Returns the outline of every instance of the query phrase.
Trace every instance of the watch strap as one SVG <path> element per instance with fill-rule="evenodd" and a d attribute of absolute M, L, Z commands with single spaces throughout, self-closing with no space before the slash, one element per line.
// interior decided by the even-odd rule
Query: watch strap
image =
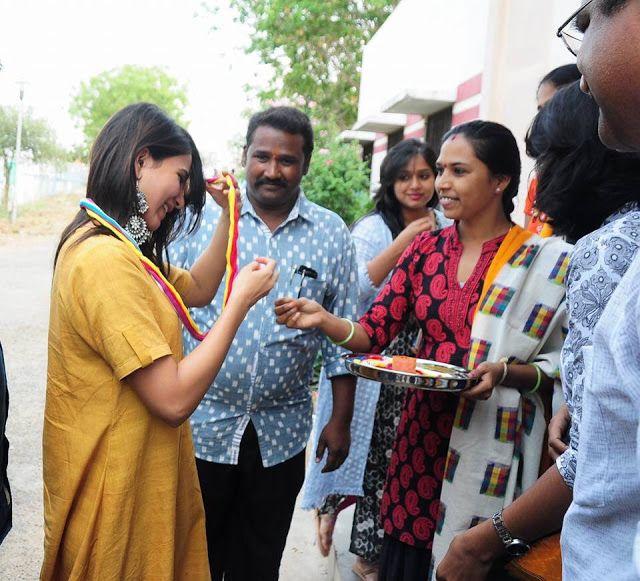
<path fill-rule="evenodd" d="M 493 515 L 492 520 L 493 525 L 496 532 L 500 538 L 507 553 L 512 556 L 515 557 L 521 556 L 531 549 L 531 545 L 522 539 L 514 537 L 504 523 L 502 516 L 502 509 Z"/>
<path fill-rule="evenodd" d="M 493 526 L 505 547 L 507 547 L 513 542 L 514 538 L 509 531 L 503 521 L 502 516 L 502 509 L 493 515 L 492 520 Z"/>

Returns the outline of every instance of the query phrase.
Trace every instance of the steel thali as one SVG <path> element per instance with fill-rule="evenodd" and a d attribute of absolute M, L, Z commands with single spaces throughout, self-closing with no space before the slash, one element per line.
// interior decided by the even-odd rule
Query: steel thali
<path fill-rule="evenodd" d="M 362 353 L 353 353 L 343 356 L 347 370 L 354 375 L 367 379 L 398 387 L 412 388 L 444 392 L 459 392 L 467 390 L 477 384 L 480 380 L 469 378 L 467 369 L 447 364 L 423 359 L 416 359 L 416 372 L 408 372 L 395 370 L 391 368 L 392 357 L 388 356 Z"/>

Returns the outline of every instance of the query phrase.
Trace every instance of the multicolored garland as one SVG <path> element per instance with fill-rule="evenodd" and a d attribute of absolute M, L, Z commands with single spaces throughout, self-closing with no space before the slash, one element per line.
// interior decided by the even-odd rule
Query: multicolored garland
<path fill-rule="evenodd" d="M 239 216 L 239 212 L 240 208 L 237 202 L 237 193 L 234 181 L 231 176 L 227 174 L 224 178 L 213 178 L 207 183 L 219 183 L 224 180 L 229 187 L 228 200 L 230 221 L 229 225 L 228 240 L 226 254 L 226 277 L 225 288 L 223 298 L 223 308 L 225 307 L 231 293 L 234 281 L 238 271 L 238 257 L 237 248 Z"/>
<path fill-rule="evenodd" d="M 81 201 L 80 205 L 87 213 L 93 219 L 113 233 L 135 252 L 146 270 L 152 277 L 167 297 L 187 331 L 197 340 L 202 341 L 206 335 L 199 328 L 193 319 L 179 294 L 154 263 L 143 255 L 138 245 L 124 228 L 102 210 L 89 198 Z"/>
<path fill-rule="evenodd" d="M 88 198 L 80 202 L 80 206 L 85 209 L 88 215 L 113 233 L 134 251 L 142 263 L 145 269 L 152 277 L 167 297 L 187 331 L 197 340 L 202 341 L 206 335 L 199 328 L 193 319 L 179 294 L 154 263 L 143 255 L 138 245 L 128 232 L 116 221 L 107 214 L 92 200 Z M 226 253 L 226 280 L 223 298 L 223 308 L 227 304 L 238 269 L 238 254 L 237 249 L 239 214 L 239 205 L 237 201 L 237 193 L 234 181 L 231 176 L 227 175 L 223 177 L 215 177 L 207 181 L 211 183 L 220 183 L 225 181 L 229 188 L 228 199 L 230 220 Z"/>

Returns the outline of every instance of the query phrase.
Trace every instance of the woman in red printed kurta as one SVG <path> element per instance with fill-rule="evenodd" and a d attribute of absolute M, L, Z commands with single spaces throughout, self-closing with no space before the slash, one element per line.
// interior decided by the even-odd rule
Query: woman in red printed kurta
<path fill-rule="evenodd" d="M 409 314 L 413 312 L 423 333 L 423 340 L 418 357 L 466 367 L 472 322 L 485 274 L 499 247 L 503 236 L 485 242 L 473 272 L 463 285 L 458 282 L 457 274 L 463 248 L 455 225 L 435 233 L 429 233 L 416 238 L 400 260 L 390 281 L 377 298 L 369 312 L 360 319 L 360 324 L 370 338 L 372 352 L 380 352 L 395 334 L 398 324 L 402 327 Z M 439 496 L 453 420 L 460 397 L 452 394 L 409 389 L 407 394 L 391 459 L 381 506 L 381 515 L 385 533 L 412 547 L 430 549 L 437 521 Z"/>
<path fill-rule="evenodd" d="M 455 225 L 435 233 L 425 233 L 417 237 L 401 258 L 391 279 L 368 311 L 357 324 L 333 317 L 312 301 L 283 298 L 275 302 L 279 323 L 296 328 L 319 328 L 333 340 L 359 352 L 380 351 L 398 334 L 410 314 L 414 314 L 423 332 L 424 341 L 417 356 L 466 367 L 469 353 L 471 328 L 484 281 L 506 235 L 513 227 L 510 218 L 520 176 L 520 158 L 515 138 L 506 127 L 490 122 L 476 121 L 453 128 L 445 137 L 437 166 L 436 189 L 446 217 L 456 221 Z M 459 396 L 408 389 L 394 446 L 381 507 L 385 536 L 380 567 L 380 581 L 423 581 L 430 574 L 431 550 L 440 514 L 440 495 L 449 441 Z M 530 389 L 536 384 L 537 372 L 530 365 L 483 362 L 471 374 L 481 379 L 477 386 L 465 393 L 465 398 L 488 399 L 497 383 L 511 387 Z"/>

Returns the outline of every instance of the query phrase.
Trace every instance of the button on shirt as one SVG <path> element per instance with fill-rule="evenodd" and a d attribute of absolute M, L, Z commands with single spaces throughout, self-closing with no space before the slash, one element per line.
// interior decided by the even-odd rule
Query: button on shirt
<path fill-rule="evenodd" d="M 275 320 L 274 303 L 276 298 L 295 295 L 315 300 L 337 316 L 354 319 L 357 301 L 357 273 L 354 249 L 348 228 L 336 214 L 309 201 L 301 192 L 287 219 L 272 233 L 244 195 L 239 225 L 238 255 L 239 269 L 260 255 L 276 259 L 280 277 L 273 290 L 252 307 L 238 331 L 220 372 L 191 418 L 196 456 L 202 460 L 225 464 L 237 464 L 241 437 L 249 421 L 253 421 L 258 437 L 264 467 L 283 462 L 303 450 L 309 437 L 311 422 L 311 399 L 309 389 L 315 358 L 320 348 L 328 377 L 347 374 L 340 357 L 345 351 L 331 343 L 317 330 L 294 330 L 278 325 Z M 171 263 L 189 269 L 207 247 L 214 233 L 221 211 L 215 203 L 208 198 L 201 225 L 196 232 L 177 241 L 170 248 Z M 209 329 L 220 316 L 224 286 L 224 280 L 212 304 L 204 308 L 192 309 L 192 316 L 202 329 Z M 194 349 L 198 342 L 185 333 L 185 354 Z M 295 270 L 304 265 L 317 273 L 317 278 L 305 276 Z"/>

